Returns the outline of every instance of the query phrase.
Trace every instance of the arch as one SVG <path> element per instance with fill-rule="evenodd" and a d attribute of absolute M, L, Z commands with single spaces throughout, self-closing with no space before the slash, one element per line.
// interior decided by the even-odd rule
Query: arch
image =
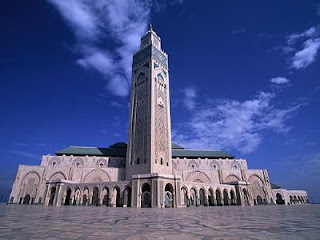
<path fill-rule="evenodd" d="M 243 198 L 244 204 L 245 206 L 249 206 L 250 205 L 249 201 L 249 197 L 247 189 L 243 188 L 243 192 L 242 190 L 243 194 Z"/>
<path fill-rule="evenodd" d="M 109 191 L 108 187 L 104 187 L 102 191 L 102 196 L 103 200 L 102 201 L 102 205 L 107 206 L 111 205 L 110 204 L 109 199 Z"/>
<path fill-rule="evenodd" d="M 109 174 L 106 172 L 100 169 L 94 169 L 86 175 L 83 179 L 83 183 L 88 183 L 105 182 L 109 182 L 110 180 Z"/>
<path fill-rule="evenodd" d="M 96 166 L 101 168 L 102 167 L 107 167 L 108 165 L 107 164 L 107 160 L 102 158 L 98 158 L 100 159 L 96 160 Z"/>
<path fill-rule="evenodd" d="M 223 191 L 223 195 L 224 205 L 229 205 L 229 197 L 227 189 L 224 189 Z"/>
<path fill-rule="evenodd" d="M 289 198 L 290 200 L 290 204 L 293 204 L 293 198 L 290 194 Z"/>
<path fill-rule="evenodd" d="M 123 194 L 124 196 L 124 206 L 129 207 L 131 207 L 132 190 L 131 189 L 129 186 L 126 186 Z"/>
<path fill-rule="evenodd" d="M 56 187 L 54 186 L 50 188 L 50 196 L 48 205 L 53 205 L 54 204 L 54 200 L 56 191 Z"/>
<path fill-rule="evenodd" d="M 66 180 L 67 178 L 66 176 L 63 172 L 59 171 L 57 172 L 54 173 L 54 175 L 53 173 L 49 179 L 51 181 L 57 180 L 55 181 Z"/>
<path fill-rule="evenodd" d="M 145 208 L 146 207 L 151 207 L 151 188 L 149 184 L 148 183 L 144 183 L 142 186 L 141 204 L 141 207 Z"/>
<path fill-rule="evenodd" d="M 280 205 L 285 204 L 285 202 L 281 194 L 279 193 L 277 193 L 276 196 L 276 204 Z M 290 196 L 290 202 L 292 197 L 293 196 Z"/>
<path fill-rule="evenodd" d="M 188 206 L 188 192 L 186 187 L 182 187 L 181 190 L 181 205 L 186 206 Z"/>
<path fill-rule="evenodd" d="M 233 205 L 237 205 L 236 199 L 236 195 L 233 189 L 231 189 L 230 192 L 230 204 Z"/>
<path fill-rule="evenodd" d="M 295 194 L 293 197 L 293 200 L 294 204 L 297 204 L 297 198 Z"/>
<path fill-rule="evenodd" d="M 239 161 L 238 163 L 235 159 L 233 162 L 232 160 L 231 167 L 232 165 L 232 170 L 241 170 L 241 165 L 239 163 Z"/>
<path fill-rule="evenodd" d="M 116 207 L 122 207 L 121 194 L 120 188 L 117 186 L 116 185 L 113 189 L 113 195 L 114 193 L 113 200 L 113 205 L 114 203 Z"/>
<path fill-rule="evenodd" d="M 29 194 L 26 194 L 23 200 L 23 204 L 29 204 L 30 202 L 31 197 L 30 196 Z"/>
<path fill-rule="evenodd" d="M 261 196 L 259 194 L 257 197 L 257 204 L 259 205 L 263 205 L 263 201 Z"/>
<path fill-rule="evenodd" d="M 174 189 L 172 185 L 173 184 L 167 183 L 165 187 L 164 202 L 164 206 L 167 208 L 174 207 L 173 193 Z"/>
<path fill-rule="evenodd" d="M 91 205 L 95 206 L 99 206 L 99 189 L 96 185 L 93 189 L 92 198 Z"/>
<path fill-rule="evenodd" d="M 80 204 L 81 192 L 79 187 L 76 187 L 75 190 L 73 202 L 73 205 L 78 205 Z"/>
<path fill-rule="evenodd" d="M 205 204 L 206 199 L 205 198 L 205 191 L 202 187 L 199 191 L 199 196 L 200 206 L 204 206 Z"/>
<path fill-rule="evenodd" d="M 192 206 L 196 206 L 197 204 L 197 192 L 195 188 L 193 188 L 195 187 L 191 188 L 190 193 L 190 205 Z"/>
<path fill-rule="evenodd" d="M 215 170 L 219 170 L 220 168 L 220 163 L 218 161 L 214 160 L 212 161 L 211 161 L 209 165 L 210 169 Z"/>
<path fill-rule="evenodd" d="M 49 160 L 48 165 L 49 166 L 55 167 L 60 165 L 61 161 L 59 157 L 53 157 Z"/>
<path fill-rule="evenodd" d="M 226 183 L 230 183 L 240 181 L 240 178 L 234 174 L 231 174 L 226 177 L 224 182 Z"/>
<path fill-rule="evenodd" d="M 197 182 L 206 183 L 210 183 L 210 178 L 204 173 L 200 171 L 196 171 L 192 172 L 188 175 L 186 179 L 187 179 L 187 182 Z"/>
<path fill-rule="evenodd" d="M 71 188 L 68 187 L 67 191 L 66 192 L 66 196 L 65 200 L 64 205 L 70 205 L 71 199 Z"/>
<path fill-rule="evenodd" d="M 222 206 L 223 205 L 222 202 L 222 198 L 220 189 L 217 189 L 216 192 L 216 196 L 217 206 Z"/>
<path fill-rule="evenodd" d="M 82 167 L 84 165 L 84 161 L 81 157 L 77 157 L 77 158 L 73 160 L 72 165 L 76 167 Z"/>
<path fill-rule="evenodd" d="M 82 201 L 82 205 L 87 206 L 88 204 L 88 202 L 89 190 L 86 186 L 83 191 Z"/>
<path fill-rule="evenodd" d="M 210 188 L 208 192 L 208 202 L 209 206 L 214 206 L 215 205 L 214 200 L 214 192 L 212 188 Z"/>
<path fill-rule="evenodd" d="M 199 168 L 199 164 L 194 160 L 192 158 L 192 160 L 188 162 L 188 168 L 191 169 L 198 169 Z"/>
<path fill-rule="evenodd" d="M 249 177 L 250 186 L 249 184 L 249 189 L 252 195 L 253 200 L 256 205 L 257 203 L 257 197 L 260 196 L 265 202 L 266 196 L 266 191 L 264 188 L 264 184 L 265 186 L 263 179 L 259 176 L 256 174 L 254 174 Z"/>

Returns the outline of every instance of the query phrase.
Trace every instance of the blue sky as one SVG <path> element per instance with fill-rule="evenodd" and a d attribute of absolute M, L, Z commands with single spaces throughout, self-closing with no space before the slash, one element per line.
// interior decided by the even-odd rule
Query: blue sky
<path fill-rule="evenodd" d="M 239 1 L 235 0 L 221 1 L 108 1 L 66 1 L 62 0 L 30 1 L 0 1 L 1 30 L 0 47 L 0 107 L 1 111 L 0 126 L 0 198 L 5 199 L 9 192 L 19 164 L 39 165 L 42 154 L 50 154 L 69 145 L 106 146 L 118 141 L 127 141 L 128 110 L 131 63 L 133 52 L 137 50 L 141 36 L 151 22 L 162 40 L 162 46 L 169 56 L 172 126 L 173 141 L 186 147 L 222 149 L 247 160 L 250 168 L 268 169 L 272 182 L 289 189 L 306 189 L 312 200 L 320 202 L 319 186 L 320 180 L 320 113 L 319 109 L 320 101 L 320 1 L 269 0 L 265 1 Z"/>

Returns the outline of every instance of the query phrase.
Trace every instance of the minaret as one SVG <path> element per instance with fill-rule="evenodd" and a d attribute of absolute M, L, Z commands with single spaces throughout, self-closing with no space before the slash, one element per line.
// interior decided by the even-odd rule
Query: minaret
<path fill-rule="evenodd" d="M 153 30 L 151 24 L 149 29 L 141 39 L 141 44 L 140 49 L 133 55 L 131 96 L 129 129 L 128 132 L 129 136 L 128 141 L 126 169 L 126 179 L 131 180 L 133 175 L 142 174 L 172 174 L 171 131 L 170 104 L 169 89 L 168 56 L 161 48 L 161 39 Z"/>

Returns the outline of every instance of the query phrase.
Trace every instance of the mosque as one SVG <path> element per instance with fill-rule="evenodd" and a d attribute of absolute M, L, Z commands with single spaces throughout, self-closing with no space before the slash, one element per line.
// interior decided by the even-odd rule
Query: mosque
<path fill-rule="evenodd" d="M 95 147 L 71 146 L 58 151 L 53 155 L 43 155 L 40 166 L 19 165 L 17 173 L 8 203 L 26 204 L 90 206 L 129 207 L 139 208 L 144 207 L 162 208 L 167 207 L 216 206 L 236 205 L 247 206 L 270 204 L 304 204 L 308 202 L 306 191 L 283 189 L 271 183 L 266 169 L 248 169 L 247 161 L 220 150 L 199 150 L 187 149 L 171 142 L 171 128 L 168 61 L 168 57 L 161 47 L 161 38 L 150 28 L 141 39 L 140 49 L 133 55 L 131 92 L 128 137 L 128 143 L 119 142 L 107 147 Z"/>

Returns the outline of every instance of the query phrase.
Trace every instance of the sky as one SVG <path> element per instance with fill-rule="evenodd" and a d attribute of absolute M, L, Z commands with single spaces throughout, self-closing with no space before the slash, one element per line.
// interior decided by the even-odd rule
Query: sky
<path fill-rule="evenodd" d="M 62 0 L 26 0 L 0 1 L 0 157 L 0 201 L 7 200 L 19 165 L 39 165 L 42 154 L 51 154 L 70 145 L 107 147 L 115 142 L 127 141 L 131 66 L 133 53 L 138 50 L 141 38 L 150 23 L 161 38 L 163 50 L 168 53 L 169 61 L 172 134 L 172 141 L 185 147 L 197 149 L 220 149 L 247 160 L 250 169 L 267 169 L 272 182 L 284 188 L 307 190 L 312 202 L 320 202 L 320 126 L 320 1 L 275 0 L 253 1 L 226 0 L 222 1 L 160 0 L 97 0 L 93 1 L 83 0 L 68 1 Z"/>

